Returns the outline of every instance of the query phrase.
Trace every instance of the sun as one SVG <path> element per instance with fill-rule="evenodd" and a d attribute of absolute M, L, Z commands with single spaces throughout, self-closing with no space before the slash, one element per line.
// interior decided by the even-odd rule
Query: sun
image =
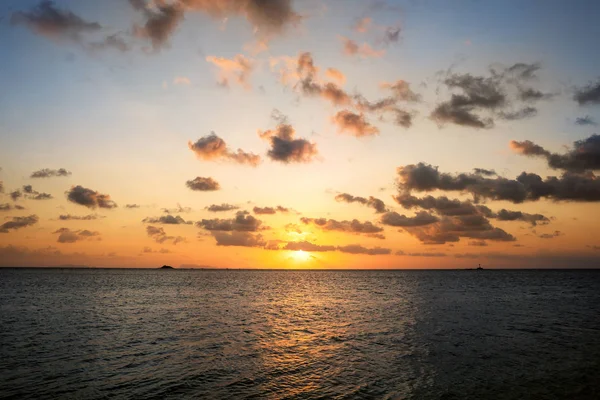
<path fill-rule="evenodd" d="M 303 262 L 309 260 L 310 256 L 311 257 L 310 253 L 302 250 L 297 250 L 292 253 L 292 256 L 294 260 Z"/>

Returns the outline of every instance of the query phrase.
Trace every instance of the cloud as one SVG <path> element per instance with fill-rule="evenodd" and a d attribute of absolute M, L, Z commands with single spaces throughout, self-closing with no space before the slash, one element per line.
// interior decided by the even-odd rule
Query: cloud
<path fill-rule="evenodd" d="M 346 76 L 340 71 L 338 69 L 332 68 L 327 68 L 326 73 L 327 78 L 328 78 L 335 81 L 339 84 L 341 85 L 345 84 L 346 80 Z"/>
<path fill-rule="evenodd" d="M 147 7 L 142 1 L 130 0 L 130 2 L 134 8 L 140 11 L 144 14 L 146 20 L 143 25 L 134 25 L 134 32 L 135 36 L 148 39 L 152 44 L 153 48 L 157 50 L 166 45 L 170 37 L 175 31 L 180 23 L 184 18 L 184 6 L 179 2 L 154 2 L 153 7 Z"/>
<path fill-rule="evenodd" d="M 100 233 L 96 231 L 84 230 L 79 230 L 73 231 L 68 228 L 61 228 L 56 231 L 52 234 L 59 234 L 57 242 L 62 243 L 74 243 L 78 241 L 87 240 L 95 237 L 99 237 Z"/>
<path fill-rule="evenodd" d="M 585 116 L 576 118 L 575 123 L 576 125 L 585 126 L 596 126 L 598 125 L 596 121 L 591 117 L 588 115 Z"/>
<path fill-rule="evenodd" d="M 130 209 L 134 209 L 142 207 L 138 204 L 127 204 L 126 203 L 125 208 Z"/>
<path fill-rule="evenodd" d="M 470 246 L 472 246 L 483 247 L 488 246 L 487 242 L 483 240 L 473 240 L 475 241 L 471 241 L 467 244 Z"/>
<path fill-rule="evenodd" d="M 340 133 L 348 133 L 356 137 L 360 137 L 378 135 L 379 133 L 379 129 L 367 122 L 363 114 L 356 114 L 347 110 L 341 110 L 331 119 L 338 127 Z"/>
<path fill-rule="evenodd" d="M 355 219 L 351 221 L 347 220 L 338 221 L 338 220 L 322 218 L 312 218 L 302 217 L 300 221 L 306 225 L 311 225 L 319 228 L 325 231 L 336 231 L 345 232 L 353 234 L 370 234 L 383 232 L 383 228 L 376 225 L 368 221 L 364 222 L 361 222 Z"/>
<path fill-rule="evenodd" d="M 0 225 L 0 233 L 8 233 L 10 229 L 15 230 L 36 224 L 39 220 L 38 215 L 31 215 L 24 217 L 12 217 L 12 219 Z"/>
<path fill-rule="evenodd" d="M 360 33 L 366 33 L 370 28 L 372 22 L 372 18 L 368 17 L 364 17 L 356 21 L 356 22 L 353 27 L 353 30 Z"/>
<path fill-rule="evenodd" d="M 473 170 L 475 174 L 486 176 L 494 176 L 498 174 L 494 171 L 496 170 L 489 170 L 481 168 L 474 168 Z"/>
<path fill-rule="evenodd" d="M 447 255 L 446 253 L 440 252 L 418 252 L 406 253 L 400 250 L 395 253 L 395 255 L 401 256 L 422 257 L 446 257 Z"/>
<path fill-rule="evenodd" d="M 228 246 L 251 247 L 264 247 L 266 244 L 266 242 L 260 234 L 254 234 L 247 232 L 232 231 L 232 232 L 214 231 L 210 233 L 216 240 L 218 246 Z"/>
<path fill-rule="evenodd" d="M 537 109 L 534 107 L 528 106 L 516 111 L 500 112 L 498 113 L 498 117 L 509 121 L 519 120 L 535 116 L 537 115 Z"/>
<path fill-rule="evenodd" d="M 403 166 L 398 168 L 398 187 L 400 192 L 441 190 L 446 191 L 459 191 L 471 193 L 476 202 L 483 198 L 493 200 L 506 200 L 515 203 L 520 203 L 526 201 L 534 201 L 544 198 L 555 200 L 578 201 L 600 201 L 600 179 L 590 174 L 577 174 L 566 172 L 559 178 L 552 176 L 542 179 L 539 175 L 523 172 L 515 179 L 509 179 L 501 177 L 487 178 L 477 174 L 468 173 L 452 174 L 438 172 L 438 168 L 424 163 Z"/>
<path fill-rule="evenodd" d="M 463 201 L 456 199 L 449 199 L 445 196 L 434 197 L 429 195 L 421 198 L 418 198 L 407 193 L 402 193 L 393 197 L 402 207 L 409 209 L 416 207 L 428 210 L 432 210 L 443 216 L 476 215 L 482 215 L 488 218 L 493 218 L 502 221 L 522 221 L 530 223 L 534 226 L 538 224 L 546 224 L 550 222 L 548 218 L 540 214 L 531 214 L 503 209 L 497 212 L 494 212 L 486 206 L 473 204 L 470 200 Z"/>
<path fill-rule="evenodd" d="M 539 237 L 543 239 L 552 239 L 559 236 L 561 236 L 564 234 L 560 231 L 554 231 L 553 233 L 547 234 L 540 234 Z"/>
<path fill-rule="evenodd" d="M 97 50 L 114 49 L 118 50 L 122 52 L 127 52 L 130 48 L 129 44 L 118 34 L 107 35 L 102 41 L 90 43 L 89 47 L 93 50 Z"/>
<path fill-rule="evenodd" d="M 33 172 L 30 176 L 30 178 L 39 178 L 60 177 L 66 177 L 71 175 L 72 173 L 63 168 L 55 169 L 51 169 L 46 168 Z"/>
<path fill-rule="evenodd" d="M 13 13 L 10 21 L 12 25 L 24 25 L 36 33 L 57 41 L 66 41 L 81 42 L 81 35 L 87 33 L 95 32 L 101 29 L 101 25 L 96 22 L 91 22 L 87 21 L 70 11 L 57 8 L 53 1 L 42 0 L 29 11 L 20 11 Z"/>
<path fill-rule="evenodd" d="M 32 185 L 25 185 L 22 187 L 24 194 L 25 192 L 25 198 L 33 200 L 46 200 L 51 199 L 54 197 L 52 195 L 47 193 L 43 193 L 36 191 L 32 188 Z"/>
<path fill-rule="evenodd" d="M 369 58 L 377 58 L 381 57 L 386 53 L 385 49 L 376 50 L 366 43 L 364 43 L 361 45 L 350 39 L 345 37 L 340 37 L 343 43 L 343 54 L 350 56 L 356 56 L 364 59 Z"/>
<path fill-rule="evenodd" d="M 17 201 L 19 198 L 23 197 L 23 196 L 20 190 L 16 189 L 18 190 L 11 191 L 9 195 L 13 201 Z"/>
<path fill-rule="evenodd" d="M 501 210 L 488 216 L 488 217 L 496 219 L 500 221 L 522 221 L 527 222 L 534 226 L 540 224 L 544 225 L 550 222 L 549 218 L 541 214 L 534 214 L 524 213 L 520 211 L 514 211 L 503 209 Z"/>
<path fill-rule="evenodd" d="M 387 212 L 381 216 L 381 224 L 397 227 L 410 227 L 428 225 L 439 221 L 439 218 L 433 215 L 423 211 L 416 213 L 414 217 L 408 217 L 404 215 L 401 215 L 396 212 Z"/>
<path fill-rule="evenodd" d="M 161 248 L 160 250 L 153 250 L 152 248 L 145 246 L 142 251 L 144 253 L 152 253 L 167 254 L 172 253 L 171 251 L 165 248 Z"/>
<path fill-rule="evenodd" d="M 196 222 L 196 226 L 211 231 L 236 231 L 251 232 L 261 230 L 262 221 L 249 214 L 247 211 L 238 211 L 233 219 L 203 219 L 200 221 Z"/>
<path fill-rule="evenodd" d="M 600 104 L 600 80 L 596 81 L 598 82 L 593 83 L 591 82 L 586 86 L 580 88 L 576 88 L 575 93 L 573 98 L 579 105 Z"/>
<path fill-rule="evenodd" d="M 295 139 L 295 129 L 288 123 L 286 118 L 281 116 L 278 124 L 276 128 L 272 130 L 262 131 L 258 131 L 259 137 L 270 141 L 271 145 L 267 155 L 271 160 L 286 163 L 307 163 L 313 161 L 318 154 L 317 145 L 303 138 Z"/>
<path fill-rule="evenodd" d="M 447 242 L 457 242 L 463 237 L 473 239 L 499 241 L 516 241 L 515 237 L 501 229 L 491 225 L 488 219 L 481 215 L 459 215 L 457 216 L 444 216 L 437 222 L 428 225 L 407 227 L 404 230 L 425 244 L 443 244 Z"/>
<path fill-rule="evenodd" d="M 297 242 L 289 242 L 281 249 L 286 250 L 297 251 L 320 252 L 335 251 L 337 247 L 329 245 L 319 245 L 315 244 L 305 241 L 301 241 Z"/>
<path fill-rule="evenodd" d="M 162 212 L 167 214 L 180 213 L 188 213 L 192 211 L 192 207 L 183 207 L 178 202 L 176 208 L 161 208 Z"/>
<path fill-rule="evenodd" d="M 489 76 L 475 76 L 471 74 L 448 73 L 442 82 L 446 85 L 451 92 L 450 99 L 442 102 L 435 107 L 430 116 L 439 126 L 449 123 L 468 127 L 488 129 L 494 126 L 494 118 L 496 117 L 507 120 L 516 120 L 531 117 L 537 113 L 537 109 L 529 105 L 520 108 L 516 111 L 506 109 L 510 107 L 514 107 L 524 102 L 530 103 L 551 98 L 553 95 L 543 93 L 533 88 L 523 87 L 525 83 L 535 78 L 535 74 L 540 68 L 539 64 L 518 63 L 509 67 L 498 70 L 490 67 Z"/>
<path fill-rule="evenodd" d="M 410 83 L 403 80 L 399 80 L 395 82 L 382 82 L 380 85 L 381 88 L 388 89 L 392 92 L 395 98 L 400 101 L 411 102 L 418 102 L 422 99 L 420 95 L 412 91 L 410 87 Z"/>
<path fill-rule="evenodd" d="M 191 221 L 186 221 L 181 217 L 179 216 L 165 215 L 163 216 L 153 218 L 149 217 L 148 217 L 142 220 L 143 223 L 160 224 L 193 224 L 193 222 Z"/>
<path fill-rule="evenodd" d="M 232 81 L 247 89 L 251 89 L 250 77 L 254 69 L 254 61 L 238 53 L 234 58 L 230 59 L 212 56 L 207 56 L 206 61 L 211 63 L 219 69 L 219 85 L 226 87 L 229 87 Z"/>
<path fill-rule="evenodd" d="M 188 141 L 188 147 L 200 158 L 204 160 L 216 160 L 223 159 L 241 164 L 245 164 L 253 166 L 257 166 L 261 161 L 261 157 L 255 154 L 242 151 L 244 150 L 239 149 L 235 152 L 228 148 L 224 140 L 219 137 L 213 132 L 210 134 L 199 139 L 194 143 Z"/>
<path fill-rule="evenodd" d="M 303 18 L 292 8 L 292 0 L 183 0 L 182 1 L 189 9 L 206 13 L 219 20 L 227 17 L 238 16 L 243 16 L 255 29 L 257 34 L 264 38 L 268 38 L 274 35 L 283 33 L 288 26 L 298 24 Z"/>
<path fill-rule="evenodd" d="M 347 193 L 342 193 L 335 196 L 335 200 L 339 202 L 353 203 L 356 202 L 360 204 L 366 205 L 368 207 L 375 209 L 376 213 L 382 213 L 386 212 L 386 208 L 385 203 L 381 200 L 372 196 L 368 198 L 354 196 Z"/>
<path fill-rule="evenodd" d="M 163 228 L 150 225 L 146 227 L 146 234 L 158 243 L 167 243 L 169 242 L 175 245 L 182 242 L 186 242 L 185 237 L 179 236 L 171 236 L 167 235 Z"/>
<path fill-rule="evenodd" d="M 0 205 L 0 212 L 11 211 L 14 209 L 17 210 L 24 210 L 25 208 L 19 205 L 12 205 L 9 203 L 3 203 L 1 204 Z"/>
<path fill-rule="evenodd" d="M 354 254 L 377 255 L 384 255 L 391 254 L 391 249 L 387 248 L 376 247 L 372 248 L 367 248 L 360 245 L 354 244 L 355 245 L 338 246 L 338 251 L 345 253 Z"/>
<path fill-rule="evenodd" d="M 192 180 L 186 181 L 186 186 L 190 189 L 196 191 L 215 191 L 220 189 L 219 183 L 210 177 L 197 177 Z"/>
<path fill-rule="evenodd" d="M 211 212 L 223 212 L 228 211 L 235 210 L 239 209 L 239 207 L 234 205 L 224 203 L 219 205 L 215 204 L 205 207 L 205 209 Z"/>
<path fill-rule="evenodd" d="M 78 185 L 73 187 L 68 191 L 66 192 L 68 201 L 93 209 L 98 207 L 110 209 L 117 207 L 117 204 L 111 200 L 110 196 L 105 194 L 101 194 L 98 192 Z"/>
<path fill-rule="evenodd" d="M 254 206 L 253 211 L 255 214 L 264 215 L 264 214 L 269 215 L 275 214 L 277 212 L 285 213 L 289 212 L 289 209 L 281 206 L 276 206 L 278 207 L 255 207 Z"/>
<path fill-rule="evenodd" d="M 573 148 L 564 154 L 552 153 L 540 146 L 528 140 L 520 142 L 514 140 L 510 142 L 510 146 L 514 151 L 527 156 L 534 156 L 546 158 L 549 167 L 572 172 L 582 172 L 588 170 L 600 170 L 600 135 L 594 134 L 583 140 L 574 141 Z"/>
<path fill-rule="evenodd" d="M 95 220 L 101 218 L 105 218 L 102 216 L 100 216 L 96 214 L 92 214 L 83 216 L 76 216 L 69 214 L 65 214 L 67 215 L 59 215 L 58 219 L 62 221 L 75 220 L 84 220 L 86 221 L 91 220 Z"/>

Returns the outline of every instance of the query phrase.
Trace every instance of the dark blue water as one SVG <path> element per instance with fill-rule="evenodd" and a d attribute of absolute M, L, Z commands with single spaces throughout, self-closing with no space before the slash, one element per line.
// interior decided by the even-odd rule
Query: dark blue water
<path fill-rule="evenodd" d="M 600 399 L 600 271 L 220 271 L 0 269 L 0 398 L 187 398 L 412 399 Z"/>

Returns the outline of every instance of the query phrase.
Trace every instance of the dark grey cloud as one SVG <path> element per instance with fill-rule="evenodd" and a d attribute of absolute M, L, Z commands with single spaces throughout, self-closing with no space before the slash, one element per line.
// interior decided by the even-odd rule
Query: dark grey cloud
<path fill-rule="evenodd" d="M 367 199 L 367 198 L 356 196 L 351 195 L 347 193 L 342 193 L 335 196 L 335 200 L 339 202 L 354 203 L 358 203 L 374 209 L 375 209 L 376 213 L 384 213 L 387 209 L 384 202 L 381 200 L 372 196 Z"/>
<path fill-rule="evenodd" d="M 307 225 L 311 225 L 319 228 L 325 231 L 337 231 L 355 234 L 370 234 L 383 232 L 383 228 L 368 221 L 364 222 L 361 222 L 355 219 L 350 221 L 346 220 L 340 221 L 332 219 L 320 218 L 313 218 L 301 217 L 301 222 Z"/>
<path fill-rule="evenodd" d="M 438 168 L 425 163 L 420 163 L 398 167 L 398 188 L 401 193 L 413 191 L 419 192 L 436 190 L 469 192 L 473 195 L 476 202 L 481 199 L 500 200 L 506 200 L 515 203 L 538 200 L 544 198 L 555 200 L 578 201 L 600 201 L 600 179 L 590 174 L 578 174 L 566 172 L 559 178 L 552 176 L 542 179 L 539 175 L 523 172 L 515 179 L 508 179 L 503 177 L 487 178 L 477 174 L 468 173 L 452 174 L 438 172 Z"/>
<path fill-rule="evenodd" d="M 439 218 L 433 215 L 423 211 L 416 213 L 414 217 L 409 217 L 396 213 L 398 212 L 387 212 L 381 216 L 381 224 L 397 227 L 402 227 L 421 226 L 431 224 L 439 221 Z"/>
<path fill-rule="evenodd" d="M 575 123 L 576 125 L 585 126 L 596 126 L 598 125 L 596 121 L 591 117 L 588 115 L 585 116 L 576 118 Z"/>
<path fill-rule="evenodd" d="M 93 209 L 99 207 L 109 209 L 116 208 L 117 204 L 111 200 L 110 196 L 106 194 L 102 194 L 96 191 L 78 185 L 73 187 L 68 191 L 66 192 L 68 201 Z"/>
<path fill-rule="evenodd" d="M 449 242 L 457 242 L 462 238 L 497 241 L 516 241 L 515 237 L 501 229 L 491 225 L 488 219 L 481 215 L 459 215 L 457 216 L 444 216 L 437 222 L 423 226 L 419 226 L 405 227 L 404 230 L 425 244 L 443 244 Z"/>
<path fill-rule="evenodd" d="M 90 43 L 89 46 L 92 50 L 98 50 L 113 49 L 117 50 L 121 52 L 126 52 L 130 50 L 130 46 L 120 34 L 116 33 L 116 34 L 107 35 L 103 40 L 95 42 Z"/>
<path fill-rule="evenodd" d="M 560 169 L 572 172 L 582 172 L 588 170 L 600 170 L 600 135 L 595 134 L 585 139 L 574 141 L 572 149 L 568 150 L 565 154 L 552 153 L 540 146 L 528 140 L 520 142 L 514 140 L 510 142 L 510 147 L 515 151 L 527 156 L 536 156 L 545 158 L 548 162 L 548 166 L 554 169 Z"/>
<path fill-rule="evenodd" d="M 161 212 L 169 214 L 180 213 L 188 213 L 192 211 L 191 207 L 187 207 L 181 206 L 178 202 L 176 208 L 161 208 Z"/>
<path fill-rule="evenodd" d="M 500 221 L 522 221 L 527 222 L 534 226 L 539 224 L 544 225 L 549 223 L 550 219 L 545 216 L 541 214 L 534 214 L 524 213 L 520 211 L 514 211 L 502 209 L 496 213 L 491 214 L 489 217 L 494 218 Z"/>
<path fill-rule="evenodd" d="M 211 231 L 233 231 L 250 232 L 262 230 L 262 221 L 256 218 L 245 211 L 238 211 L 233 219 L 203 219 L 200 221 L 196 222 L 196 226 Z"/>
<path fill-rule="evenodd" d="M 186 186 L 190 189 L 196 191 L 215 191 L 220 189 L 219 183 L 210 177 L 197 177 L 192 180 L 186 181 Z"/>
<path fill-rule="evenodd" d="M 96 22 L 87 21 L 70 11 L 62 9 L 56 7 L 53 1 L 45 0 L 41 0 L 38 4 L 28 11 L 19 11 L 12 14 L 11 20 L 11 24 L 16 25 L 24 25 L 36 33 L 55 40 L 65 40 L 77 42 L 81 42 L 82 38 L 82 34 L 95 32 L 101 29 L 101 25 Z"/>
<path fill-rule="evenodd" d="M 130 209 L 134 209 L 142 207 L 138 204 L 127 204 L 126 203 L 125 208 Z"/>
<path fill-rule="evenodd" d="M 255 28 L 257 34 L 263 39 L 269 39 L 272 35 L 281 34 L 288 26 L 300 23 L 301 17 L 293 9 L 291 0 L 176 0 L 172 2 L 154 2 L 152 7 L 145 1 L 129 0 L 133 8 L 143 13 L 145 20 L 144 24 L 135 28 L 137 35 L 150 40 L 155 50 L 165 45 L 183 20 L 186 12 L 201 12 L 220 20 L 230 17 L 239 16 L 245 17 L 248 22 Z"/>
<path fill-rule="evenodd" d="M 254 234 L 249 232 L 237 231 L 226 232 L 224 231 L 212 231 L 211 234 L 216 240 L 217 246 L 227 246 L 250 247 L 264 247 L 267 243 L 260 234 Z"/>
<path fill-rule="evenodd" d="M 38 215 L 30 215 L 25 217 L 12 217 L 12 219 L 0 225 L 0 233 L 8 233 L 10 229 L 15 230 L 34 225 L 39 221 Z"/>
<path fill-rule="evenodd" d="M 279 122 L 276 128 L 272 130 L 262 131 L 257 132 L 260 138 L 270 141 L 271 147 L 266 155 L 272 160 L 285 163 L 306 163 L 314 160 L 318 153 L 316 144 L 302 138 L 296 139 L 295 136 L 296 132 L 292 125 L 290 125 L 285 117 L 279 116 Z"/>
<path fill-rule="evenodd" d="M 20 190 L 17 189 L 9 193 L 9 195 L 13 201 L 17 201 L 19 198 L 23 197 L 23 195 Z"/>
<path fill-rule="evenodd" d="M 518 120 L 536 116 L 538 111 L 535 107 L 528 106 L 516 111 L 508 111 L 504 112 L 504 111 L 498 113 L 498 117 L 509 121 Z"/>
<path fill-rule="evenodd" d="M 261 157 L 255 154 L 246 152 L 240 149 L 233 151 L 229 149 L 225 141 L 213 132 L 212 133 L 199 139 L 195 143 L 189 142 L 188 147 L 200 158 L 204 160 L 226 160 L 241 164 L 256 166 L 261 162 Z"/>
<path fill-rule="evenodd" d="M 239 209 L 239 207 L 234 205 L 224 203 L 219 205 L 218 204 L 214 204 L 207 207 L 205 209 L 211 212 L 223 212 L 228 211 L 235 210 Z"/>
<path fill-rule="evenodd" d="M 51 194 L 39 192 L 33 189 L 32 185 L 24 185 L 22 188 L 25 195 L 25 198 L 33 200 L 46 200 L 54 198 Z"/>
<path fill-rule="evenodd" d="M 152 253 L 167 254 L 171 253 L 171 251 L 165 248 L 161 248 L 160 250 L 156 250 L 156 251 L 151 248 L 146 246 L 146 247 L 143 248 L 142 252 L 145 253 Z"/>
<path fill-rule="evenodd" d="M 52 233 L 55 234 L 59 234 L 57 242 L 62 243 L 74 243 L 78 241 L 87 240 L 94 238 L 99 239 L 100 233 L 96 231 L 84 230 L 76 230 L 74 231 L 63 227 Z"/>
<path fill-rule="evenodd" d="M 583 87 L 575 89 L 574 99 L 579 105 L 600 104 L 600 80 L 595 82 L 591 82 L 587 85 Z"/>
<path fill-rule="evenodd" d="M 96 214 L 92 214 L 83 216 L 76 216 L 69 214 L 65 214 L 67 215 L 59 215 L 58 219 L 62 221 L 75 220 L 95 220 L 100 218 L 104 218 L 105 217 Z"/>
<path fill-rule="evenodd" d="M 494 176 L 498 174 L 493 170 L 489 170 L 481 168 L 474 168 L 473 170 L 475 174 L 486 176 Z"/>
<path fill-rule="evenodd" d="M 420 198 L 413 196 L 408 193 L 402 193 L 393 197 L 400 205 L 407 209 L 415 207 L 434 211 L 443 216 L 478 215 L 503 221 L 522 221 L 527 222 L 534 226 L 538 224 L 547 224 L 551 221 L 547 217 L 541 214 L 531 214 L 503 209 L 497 212 L 494 212 L 486 206 L 474 204 L 470 200 L 463 201 L 456 199 L 450 199 L 445 196 L 434 197 L 429 195 Z"/>
<path fill-rule="evenodd" d="M 153 9 L 138 1 L 129 1 L 134 8 L 144 13 L 145 21 L 141 26 L 137 25 L 133 28 L 136 36 L 147 39 L 151 42 L 154 49 L 157 50 L 167 44 L 170 37 L 175 31 L 180 23 L 184 18 L 184 6 L 178 2 L 173 2 L 169 3 L 165 2 L 155 3 Z"/>
<path fill-rule="evenodd" d="M 253 210 L 254 213 L 260 215 L 270 215 L 275 214 L 278 212 L 282 213 L 286 213 L 289 212 L 289 209 L 282 206 L 277 206 L 275 207 L 254 207 Z"/>
<path fill-rule="evenodd" d="M 179 243 L 186 242 L 186 238 L 181 236 L 169 236 L 162 227 L 157 227 L 150 225 L 146 227 L 146 234 L 158 243 L 170 243 L 174 245 Z"/>
<path fill-rule="evenodd" d="M 489 76 L 475 76 L 471 74 L 448 73 L 442 82 L 452 91 L 456 91 L 460 93 L 452 93 L 449 100 L 444 101 L 437 105 L 431 114 L 431 118 L 441 126 L 447 123 L 476 128 L 490 128 L 494 126 L 494 118 L 498 117 L 506 120 L 516 120 L 531 117 L 537 113 L 537 109 L 529 105 L 518 107 L 522 103 L 530 103 L 551 98 L 552 94 L 543 93 L 536 89 L 523 85 L 536 77 L 535 73 L 540 69 L 540 64 L 517 63 L 507 68 L 494 69 L 490 67 Z M 509 107 L 517 110 L 510 111 Z"/>
<path fill-rule="evenodd" d="M 555 231 L 552 233 L 547 233 L 541 234 L 537 237 L 539 237 L 543 239 L 552 239 L 556 237 L 562 236 L 564 234 L 560 231 Z"/>
<path fill-rule="evenodd" d="M 15 210 L 24 210 L 25 208 L 17 204 L 13 205 L 9 203 L 4 203 L 0 204 L 0 212 L 10 211 Z"/>
<path fill-rule="evenodd" d="M 384 255 L 391 254 L 391 249 L 387 248 L 376 247 L 372 248 L 367 248 L 357 244 L 352 244 L 354 245 L 338 246 L 337 250 L 343 253 L 355 254 L 376 255 Z"/>
<path fill-rule="evenodd" d="M 72 173 L 63 168 L 55 169 L 51 169 L 46 168 L 36 171 L 34 171 L 30 176 L 30 178 L 40 178 L 61 177 L 66 177 L 71 175 Z"/>
<path fill-rule="evenodd" d="M 158 217 L 148 217 L 142 220 L 143 223 L 158 224 L 169 224 L 173 225 L 178 224 L 193 224 L 193 222 L 184 220 L 180 215 L 175 216 L 168 214 L 170 215 L 166 215 Z"/>

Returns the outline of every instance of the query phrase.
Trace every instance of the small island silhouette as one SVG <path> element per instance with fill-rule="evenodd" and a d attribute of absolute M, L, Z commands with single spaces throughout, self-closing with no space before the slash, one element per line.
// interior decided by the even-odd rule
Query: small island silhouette
<path fill-rule="evenodd" d="M 175 269 L 171 266 L 167 265 L 163 265 L 163 266 L 158 269 Z"/>
<path fill-rule="evenodd" d="M 479 263 L 477 268 L 465 268 L 468 270 L 483 270 L 483 267 L 481 267 L 481 263 L 480 265 Z"/>

